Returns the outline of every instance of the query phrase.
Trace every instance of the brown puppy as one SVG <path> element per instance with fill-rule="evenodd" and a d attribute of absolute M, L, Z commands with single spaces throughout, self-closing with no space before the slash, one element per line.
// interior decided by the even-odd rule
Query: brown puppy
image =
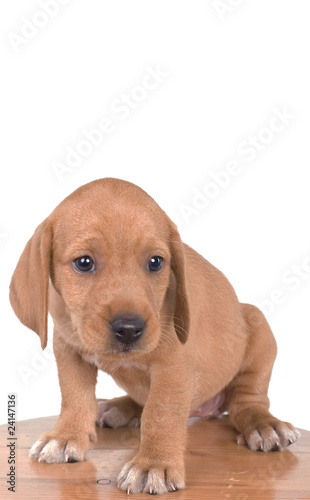
<path fill-rule="evenodd" d="M 182 243 L 176 227 L 150 196 L 133 184 L 115 179 L 101 179 L 85 185 L 66 198 L 36 230 L 20 258 L 11 282 L 10 297 L 13 308 L 20 320 L 40 336 L 43 350 L 47 342 L 47 315 L 49 309 L 54 321 L 54 347 L 62 396 L 61 414 L 54 429 L 41 436 L 31 449 L 30 456 L 43 462 L 56 463 L 82 460 L 96 439 L 95 422 L 112 427 L 135 425 L 141 420 L 141 443 L 138 453 L 121 471 L 118 478 L 118 486 L 129 493 L 145 492 L 162 494 L 185 487 L 184 454 L 187 420 L 191 415 L 206 416 L 228 411 L 233 425 L 240 433 L 238 443 L 245 443 L 253 450 L 267 451 L 280 450 L 297 440 L 299 434 L 292 425 L 278 420 L 269 413 L 268 387 L 276 352 L 276 343 L 267 321 L 256 307 L 239 302 L 232 287 L 224 275 L 191 248 Z M 98 368 L 110 374 L 129 395 L 107 402 L 97 402 L 94 395 Z"/>

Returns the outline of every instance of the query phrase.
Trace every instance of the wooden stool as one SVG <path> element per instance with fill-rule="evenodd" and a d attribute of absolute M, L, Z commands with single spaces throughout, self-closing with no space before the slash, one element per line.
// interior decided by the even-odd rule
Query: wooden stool
<path fill-rule="evenodd" d="M 186 456 L 186 489 L 175 493 L 170 493 L 163 498 L 194 500 L 202 499 L 239 500 L 287 500 L 310 500 L 310 432 L 302 430 L 300 440 L 283 452 L 261 453 L 252 451 L 235 443 L 236 433 L 229 423 L 227 417 L 205 421 L 189 420 L 188 441 Z M 16 493 L 8 491 L 10 466 L 8 462 L 10 454 L 10 438 L 7 425 L 0 426 L 1 444 L 1 482 L 0 499 L 29 500 L 76 500 L 125 499 L 127 495 L 116 488 L 116 478 L 124 463 L 132 457 L 139 445 L 140 432 L 138 428 L 105 429 L 97 429 L 98 441 L 85 462 L 51 465 L 37 462 L 28 458 L 29 449 L 42 432 L 50 430 L 55 424 L 57 416 L 17 422 L 16 444 L 17 465 L 16 472 Z M 130 495 L 134 499 L 150 498 L 149 494 Z"/>

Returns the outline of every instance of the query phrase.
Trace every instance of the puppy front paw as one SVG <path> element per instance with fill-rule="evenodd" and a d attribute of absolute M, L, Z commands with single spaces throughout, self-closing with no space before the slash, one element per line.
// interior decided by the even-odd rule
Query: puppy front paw
<path fill-rule="evenodd" d="M 243 434 L 237 436 L 237 444 L 247 444 L 250 449 L 254 451 L 261 451 L 265 452 L 276 451 L 282 451 L 287 447 L 296 442 L 300 436 L 300 432 L 289 423 L 275 419 L 271 419 L 270 422 L 266 421 L 263 425 L 260 425 L 243 435 Z"/>
<path fill-rule="evenodd" d="M 35 442 L 30 451 L 28 457 L 42 462 L 52 464 L 71 462 L 84 461 L 87 451 L 91 448 L 91 444 L 93 440 L 86 435 L 83 440 L 82 436 L 75 437 L 71 436 L 70 438 L 52 433 L 48 435 L 48 433 L 41 436 L 39 440 Z"/>
<path fill-rule="evenodd" d="M 143 493 L 154 494 L 163 494 L 185 488 L 184 473 L 184 464 L 181 462 L 179 467 L 172 465 L 164 464 L 164 461 L 158 461 L 154 462 L 147 458 L 140 458 L 138 459 L 134 459 L 124 466 L 117 479 L 119 488 L 129 494 Z"/>

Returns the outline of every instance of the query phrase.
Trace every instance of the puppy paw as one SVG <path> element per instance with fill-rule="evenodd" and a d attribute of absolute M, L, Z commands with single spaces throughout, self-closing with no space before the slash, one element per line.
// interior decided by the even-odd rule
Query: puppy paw
<path fill-rule="evenodd" d="M 87 452 L 91 446 L 91 441 L 87 436 L 83 439 L 80 437 L 67 439 L 50 436 L 47 434 L 41 436 L 39 440 L 32 446 L 29 453 L 29 457 L 41 462 L 52 464 L 61 463 L 83 461 Z"/>
<path fill-rule="evenodd" d="M 179 469 L 174 466 L 165 466 L 161 463 L 153 463 L 148 459 L 142 460 L 144 459 L 135 460 L 135 459 L 124 466 L 117 479 L 119 488 L 128 494 L 145 493 L 154 495 L 159 494 L 163 494 L 185 488 L 184 473 L 184 467 L 182 464 Z"/>
<path fill-rule="evenodd" d="M 269 423 L 268 421 L 254 429 L 244 434 L 237 436 L 237 444 L 246 444 L 251 450 L 267 452 L 272 451 L 283 451 L 288 446 L 296 442 L 300 436 L 300 432 L 289 423 L 283 422 L 273 419 Z"/>
<path fill-rule="evenodd" d="M 139 427 L 141 418 L 142 408 L 127 396 L 116 398 L 109 400 L 98 400 L 98 410 L 96 422 L 96 426 L 102 427 L 117 428 L 126 426 Z"/>

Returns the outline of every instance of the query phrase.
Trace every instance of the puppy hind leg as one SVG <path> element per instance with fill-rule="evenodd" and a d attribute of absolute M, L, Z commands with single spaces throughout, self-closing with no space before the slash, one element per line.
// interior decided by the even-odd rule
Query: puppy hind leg
<path fill-rule="evenodd" d="M 127 426 L 135 427 L 139 427 L 143 408 L 128 396 L 121 396 L 123 397 L 114 398 L 110 400 L 98 399 L 98 412 L 96 421 L 96 425 L 100 427 L 106 427 L 115 428 Z"/>
<path fill-rule="evenodd" d="M 259 309 L 247 304 L 241 304 L 243 314 L 248 330 L 248 347 L 242 369 L 229 385 L 227 389 L 227 400 L 230 419 L 233 425 L 241 434 L 237 439 L 238 444 L 247 444 L 250 449 L 258 451 L 271 451 L 282 450 L 297 440 L 300 433 L 290 424 L 279 420 L 271 415 L 269 408 L 268 388 L 277 350 L 276 342 L 268 323 Z"/>

